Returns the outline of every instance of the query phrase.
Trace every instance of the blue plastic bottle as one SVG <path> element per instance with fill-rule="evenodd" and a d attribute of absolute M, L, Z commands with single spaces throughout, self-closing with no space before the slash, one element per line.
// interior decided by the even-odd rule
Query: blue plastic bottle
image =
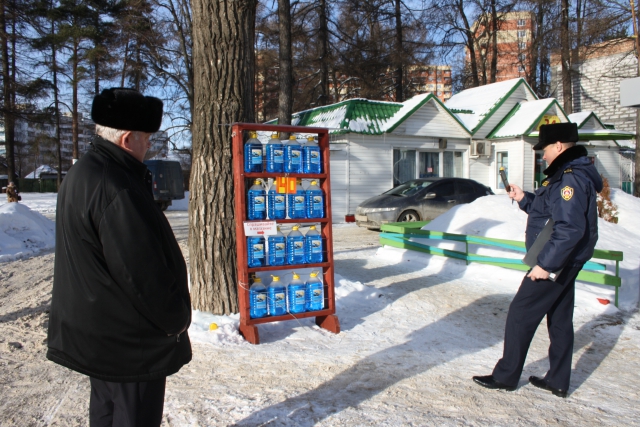
<path fill-rule="evenodd" d="M 260 278 L 257 277 L 253 279 L 253 283 L 250 287 L 249 293 L 250 303 L 250 318 L 259 318 L 264 317 L 268 314 L 267 307 L 267 290 Z"/>
<path fill-rule="evenodd" d="M 304 238 L 303 234 L 299 230 L 299 225 L 292 226 L 292 230 L 287 237 L 286 244 L 287 242 L 286 249 L 287 263 L 291 265 L 304 264 L 306 260 L 305 252 L 304 247 Z"/>
<path fill-rule="evenodd" d="M 320 149 L 317 142 L 315 141 L 314 137 L 311 136 L 307 138 L 307 143 L 303 147 L 303 157 L 304 161 L 303 170 L 304 173 L 313 174 L 317 174 L 321 173 L 322 167 L 321 158 L 321 154 Z"/>
<path fill-rule="evenodd" d="M 301 313 L 306 311 L 306 288 L 305 283 L 301 280 L 299 275 L 293 272 L 293 279 L 287 287 L 287 299 L 288 311 L 291 313 Z"/>
<path fill-rule="evenodd" d="M 318 277 L 318 273 L 319 272 L 315 271 L 310 274 L 310 279 L 305 283 L 306 291 L 306 307 L 305 307 L 307 311 L 313 311 L 322 310 L 324 307 L 324 289 L 322 281 Z"/>
<path fill-rule="evenodd" d="M 295 136 L 291 135 L 288 143 L 284 147 L 284 172 L 289 173 L 303 173 L 303 157 L 302 149 L 300 145 L 297 141 Z"/>
<path fill-rule="evenodd" d="M 306 214 L 307 196 L 305 191 L 302 186 L 300 178 L 299 180 L 298 178 L 296 188 L 296 194 L 287 194 L 287 213 L 290 219 L 302 219 L 306 218 Z"/>
<path fill-rule="evenodd" d="M 273 133 L 271 137 L 266 146 L 267 172 L 276 173 L 280 173 L 284 171 L 284 144 L 280 141 L 278 133 Z"/>
<path fill-rule="evenodd" d="M 322 190 L 317 185 L 317 181 L 313 180 L 309 186 L 306 191 L 306 218 L 324 218 L 324 194 Z"/>
<path fill-rule="evenodd" d="M 274 316 L 286 314 L 287 310 L 286 303 L 286 287 L 280 281 L 279 276 L 272 276 L 273 280 L 267 289 L 269 315 Z"/>
<path fill-rule="evenodd" d="M 247 207 L 248 211 L 247 220 L 262 220 L 266 219 L 267 210 L 266 209 L 266 192 L 261 184 L 261 180 L 256 179 L 253 186 L 249 189 L 248 194 Z"/>
<path fill-rule="evenodd" d="M 286 264 L 286 239 L 282 232 L 280 231 L 280 227 L 278 226 L 276 235 L 272 235 L 267 238 L 268 246 L 268 264 L 272 266 L 280 266 Z"/>
<path fill-rule="evenodd" d="M 263 172 L 263 147 L 261 142 L 257 138 L 256 132 L 250 132 L 250 137 L 247 141 L 244 146 L 244 171 L 249 173 L 252 172 Z"/>
<path fill-rule="evenodd" d="M 280 219 L 285 219 L 287 214 L 286 209 L 286 194 L 278 194 L 276 184 L 274 183 L 269 190 L 268 195 L 268 217 L 275 220 Z"/>
<path fill-rule="evenodd" d="M 316 225 L 311 225 L 305 236 L 305 254 L 307 263 L 319 263 L 323 262 L 323 248 L 322 237 L 320 233 L 316 230 Z"/>
<path fill-rule="evenodd" d="M 265 241 L 264 237 L 253 236 L 247 238 L 247 251 L 248 267 L 260 267 L 266 265 L 265 246 Z"/>

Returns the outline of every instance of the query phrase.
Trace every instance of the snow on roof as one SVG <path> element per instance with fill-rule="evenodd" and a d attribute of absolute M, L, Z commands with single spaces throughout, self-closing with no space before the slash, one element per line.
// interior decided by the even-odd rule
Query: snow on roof
<path fill-rule="evenodd" d="M 523 83 L 526 84 L 522 78 L 518 78 L 468 89 L 467 89 L 451 97 L 445 104 L 470 131 L 474 132 L 481 122 L 490 115 L 497 106 L 519 85 Z"/>
<path fill-rule="evenodd" d="M 500 138 L 524 135 L 537 125 L 542 117 L 556 101 L 554 98 L 518 103 L 514 108 L 488 137 L 491 138 Z"/>
<path fill-rule="evenodd" d="M 579 127 L 594 113 L 591 111 L 583 111 L 581 112 L 573 113 L 568 115 L 569 120 L 574 123 L 576 123 Z"/>
<path fill-rule="evenodd" d="M 333 105 L 319 107 L 296 113 L 292 116 L 292 125 L 330 128 L 330 133 L 345 133 L 349 132 L 373 135 L 379 135 L 393 131 L 396 127 L 413 114 L 418 109 L 431 100 L 439 104 L 437 98 L 430 93 L 424 93 L 416 96 L 402 103 L 369 100 L 360 98 L 347 100 Z M 458 119 L 445 108 L 441 110 L 451 115 L 451 118 Z M 268 124 L 277 124 L 277 120 L 272 120 Z M 259 137 L 263 140 L 264 136 Z"/>
<path fill-rule="evenodd" d="M 26 175 L 25 178 L 30 179 L 39 179 L 42 174 L 57 174 L 57 170 L 47 165 L 41 165 L 34 171 Z"/>

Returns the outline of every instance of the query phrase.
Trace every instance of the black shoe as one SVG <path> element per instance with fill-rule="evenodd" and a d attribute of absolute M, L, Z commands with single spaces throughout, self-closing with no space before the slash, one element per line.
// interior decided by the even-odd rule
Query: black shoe
<path fill-rule="evenodd" d="M 493 378 L 492 374 L 487 376 L 474 376 L 473 381 L 483 387 L 491 389 L 501 389 L 509 391 L 513 391 L 516 390 L 516 387 L 509 386 L 498 381 Z"/>
<path fill-rule="evenodd" d="M 547 382 L 544 378 L 540 378 L 535 376 L 531 376 L 528 381 L 533 385 L 537 387 L 545 390 L 550 391 L 556 396 L 563 398 L 567 397 L 567 390 L 557 389 L 549 386 Z"/>

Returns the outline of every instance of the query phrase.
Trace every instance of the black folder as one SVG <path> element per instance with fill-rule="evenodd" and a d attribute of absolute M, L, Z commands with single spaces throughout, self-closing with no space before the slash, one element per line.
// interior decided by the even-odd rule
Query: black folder
<path fill-rule="evenodd" d="M 531 247 L 527 252 L 522 262 L 532 268 L 537 265 L 537 259 L 539 254 L 550 239 L 553 229 L 554 223 L 553 219 L 549 219 L 542 231 L 539 234 Z M 562 271 L 562 268 L 554 272 L 550 272 L 549 279 L 555 281 Z"/>

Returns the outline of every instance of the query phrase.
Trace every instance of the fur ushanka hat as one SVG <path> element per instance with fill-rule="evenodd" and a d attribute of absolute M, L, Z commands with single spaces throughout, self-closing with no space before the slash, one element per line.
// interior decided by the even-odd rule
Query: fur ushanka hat
<path fill-rule="evenodd" d="M 559 142 L 578 142 L 578 129 L 576 123 L 556 123 L 554 124 L 544 125 L 540 126 L 539 133 L 539 141 L 533 148 L 533 150 L 542 150 L 545 146 Z"/>
<path fill-rule="evenodd" d="M 161 125 L 163 110 L 163 104 L 161 100 L 157 98 L 143 95 L 136 90 L 127 88 L 111 88 L 104 90 L 94 98 L 92 106 L 91 115 L 92 120 L 97 124 L 118 130 L 139 131 L 149 133 L 153 133 L 158 131 Z"/>

